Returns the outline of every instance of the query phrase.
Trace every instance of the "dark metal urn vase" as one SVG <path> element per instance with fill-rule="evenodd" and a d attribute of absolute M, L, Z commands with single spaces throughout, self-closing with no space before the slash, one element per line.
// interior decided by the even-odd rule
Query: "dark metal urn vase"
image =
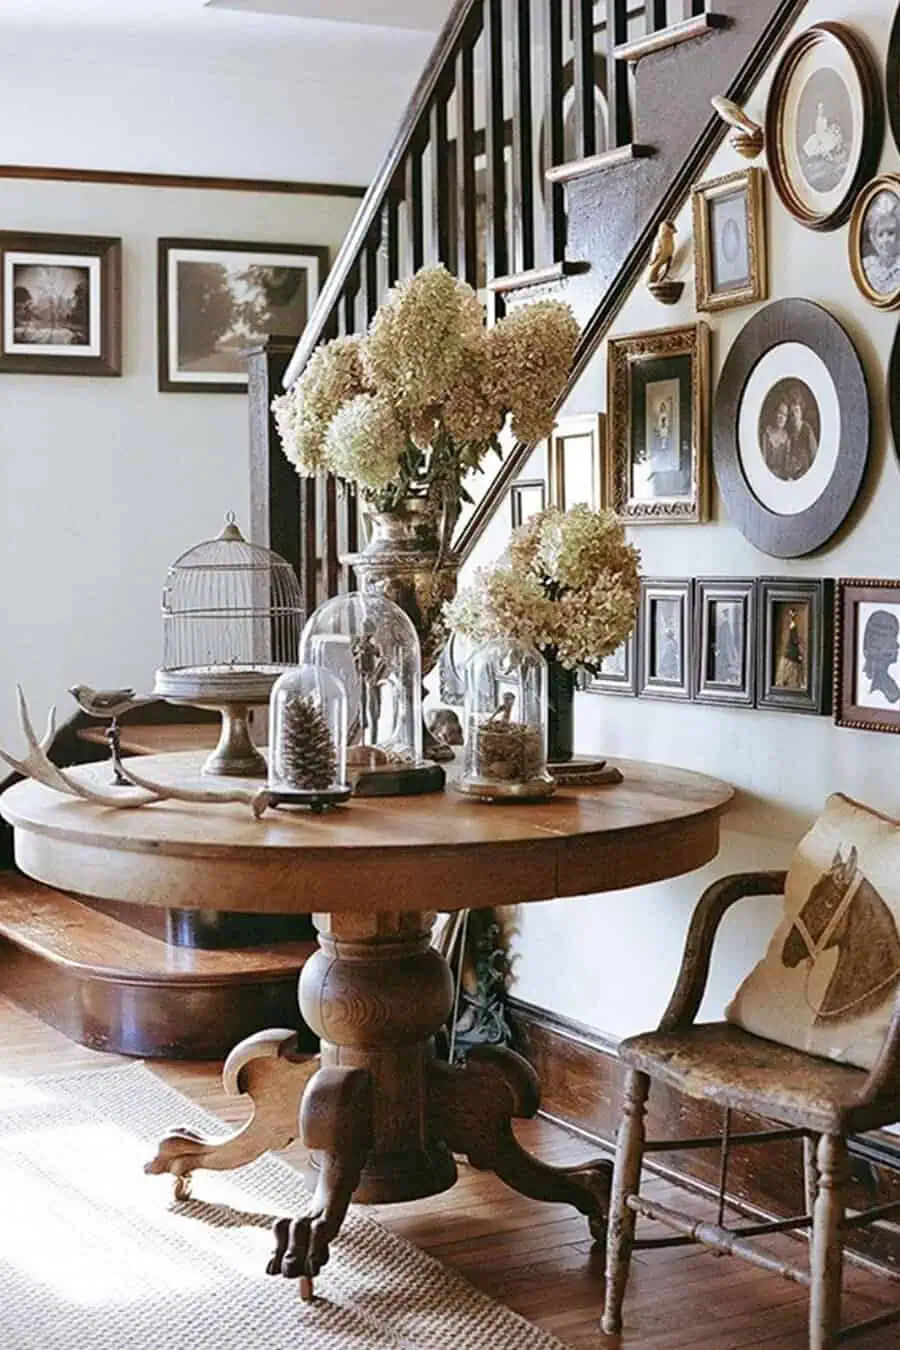
<path fill-rule="evenodd" d="M 564 763 L 572 760 L 574 747 L 574 699 L 576 688 L 576 671 L 567 669 L 554 659 L 548 659 L 547 690 L 547 760 L 550 765 Z"/>

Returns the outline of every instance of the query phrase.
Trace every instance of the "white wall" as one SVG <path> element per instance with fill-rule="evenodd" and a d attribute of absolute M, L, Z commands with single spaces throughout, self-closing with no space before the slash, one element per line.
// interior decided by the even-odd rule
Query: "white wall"
<path fill-rule="evenodd" d="M 888 812 L 900 813 L 899 742 L 892 736 L 838 729 L 826 718 L 580 694 L 576 712 L 576 749 L 678 764 L 720 776 L 736 785 L 737 801 L 725 824 L 720 855 L 703 873 L 631 892 L 520 907 L 516 995 L 618 1036 L 653 1026 L 668 999 L 680 959 L 687 921 L 702 887 L 713 877 L 737 870 L 787 865 L 792 847 L 832 790 L 841 790 Z M 715 499 L 711 524 L 694 527 L 661 526 L 636 528 L 631 532 L 643 555 L 643 572 L 652 576 L 898 576 L 897 521 L 900 510 L 900 468 L 886 423 L 885 371 L 898 319 L 873 310 L 856 291 L 847 263 L 847 227 L 827 234 L 812 233 L 793 222 L 772 190 L 768 195 L 772 299 L 798 295 L 822 303 L 842 322 L 857 345 L 868 375 L 874 422 L 873 449 L 859 509 L 834 543 L 813 557 L 787 561 L 767 557 L 746 542 Z M 765 943 L 774 923 L 775 901 L 747 901 L 727 919 L 703 1015 L 715 1016 Z M 663 308 L 641 288 L 627 303 L 612 329 L 614 335 L 694 321 L 689 206 L 677 218 L 686 290 L 678 307 Z M 844 20 L 867 37 L 883 68 L 894 0 L 872 0 L 862 5 L 810 0 L 797 28 L 825 20 Z M 713 385 L 733 340 L 755 310 L 748 307 L 707 318 L 713 333 Z M 605 408 L 605 347 L 579 384 L 566 412 L 583 412 Z M 485 562 L 500 550 L 509 509 L 504 503 L 471 562 Z M 726 145 L 717 153 L 704 177 L 712 178 L 738 169 L 742 163 Z M 888 132 L 879 171 L 899 171 L 900 156 Z M 749 114 L 762 121 L 770 74 L 747 103 Z"/>
<path fill-rule="evenodd" d="M 0 644 L 0 744 L 11 748 L 18 740 L 13 683 L 20 680 L 40 721 L 53 700 L 66 717 L 75 709 L 64 689 L 77 681 L 103 688 L 125 684 L 147 689 L 160 659 L 160 594 L 168 565 L 187 547 L 217 533 L 228 508 L 246 524 L 249 516 L 249 448 L 247 395 L 158 393 L 156 361 L 156 240 L 163 235 L 339 245 L 357 204 L 353 199 L 0 180 L 0 219 L 6 229 L 109 234 L 123 238 L 123 373 L 121 378 L 0 375 L 0 571 L 3 599 L 3 635 Z"/>

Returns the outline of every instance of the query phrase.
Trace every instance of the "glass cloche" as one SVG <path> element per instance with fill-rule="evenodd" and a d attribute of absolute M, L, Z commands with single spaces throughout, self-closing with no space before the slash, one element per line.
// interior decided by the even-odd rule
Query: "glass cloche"
<path fill-rule="evenodd" d="M 163 663 L 156 676 L 154 693 L 172 702 L 220 709 L 223 714 L 222 739 L 203 769 L 205 773 L 260 777 L 266 774 L 265 762 L 252 743 L 247 722 L 247 708 L 267 703 L 273 684 L 287 666 L 294 663 L 303 619 L 302 591 L 292 566 L 278 554 L 247 541 L 230 513 L 220 534 L 183 553 L 169 568 L 162 599 L 163 627 Z"/>
<path fill-rule="evenodd" d="M 345 799 L 351 793 L 346 781 L 346 754 L 347 720 L 346 696 L 341 682 L 325 668 L 302 665 L 285 672 L 275 683 L 270 699 L 268 784 L 275 804 L 307 805 L 316 808 Z"/>
<path fill-rule="evenodd" d="M 537 649 L 506 639 L 495 639 L 475 649 L 465 666 L 464 772 L 456 787 L 462 792 L 486 800 L 531 800 L 552 795 L 556 785 L 546 766 L 546 661 Z"/>
<path fill-rule="evenodd" d="M 347 772 L 358 794 L 414 793 L 443 788 L 444 775 L 439 766 L 422 760 L 421 663 L 419 641 L 411 621 L 398 605 L 377 594 L 355 592 L 326 601 L 309 618 L 300 639 L 300 662 L 328 670 L 340 680 L 347 694 L 348 735 Z"/>

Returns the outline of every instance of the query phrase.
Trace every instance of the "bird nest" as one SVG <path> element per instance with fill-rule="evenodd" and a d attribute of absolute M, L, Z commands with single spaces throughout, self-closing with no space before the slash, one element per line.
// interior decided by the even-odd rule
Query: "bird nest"
<path fill-rule="evenodd" d="M 527 782 L 541 774 L 544 766 L 544 749 L 541 731 L 525 723 L 470 719 L 468 729 L 467 752 L 467 771 L 479 778 L 503 782 Z"/>

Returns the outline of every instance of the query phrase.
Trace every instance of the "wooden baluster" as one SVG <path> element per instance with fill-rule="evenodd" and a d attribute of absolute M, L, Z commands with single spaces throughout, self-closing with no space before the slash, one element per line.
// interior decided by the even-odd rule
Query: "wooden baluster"
<path fill-rule="evenodd" d="M 466 44 L 457 59 L 456 72 L 457 125 L 456 148 L 456 206 L 457 214 L 456 237 L 457 246 L 456 267 L 457 275 L 473 286 L 477 286 L 478 243 L 476 230 L 475 171 L 475 130 L 473 45 Z"/>
<path fill-rule="evenodd" d="M 506 216 L 505 131 L 503 80 L 503 0 L 485 0 L 485 15 L 484 36 L 486 44 L 485 93 L 486 103 L 485 140 L 487 171 L 487 280 L 508 274 L 508 250 Z M 502 314 L 502 301 L 493 292 L 489 292 L 489 323 Z"/>
<path fill-rule="evenodd" d="M 360 281 L 359 268 L 357 264 L 350 272 L 340 305 L 342 313 L 340 322 L 341 330 L 344 334 L 349 336 L 359 332 L 356 309 L 356 299 L 359 291 Z"/>
<path fill-rule="evenodd" d="M 381 252 L 384 260 L 385 282 L 388 288 L 394 286 L 400 276 L 400 265 L 399 250 L 400 242 L 399 219 L 399 205 L 396 193 L 391 189 L 382 211 L 381 232 Z"/>
<path fill-rule="evenodd" d="M 301 581 L 305 611 L 308 618 L 319 602 L 317 582 L 318 572 L 317 539 L 317 504 L 319 477 L 300 478 L 300 495 Z"/>
<path fill-rule="evenodd" d="M 629 75 L 627 62 L 618 59 L 615 54 L 615 46 L 628 40 L 628 0 L 607 0 L 607 90 L 608 112 L 608 137 L 609 149 L 629 144 L 632 138 L 629 96 Z"/>
<path fill-rule="evenodd" d="M 531 269 L 535 264 L 533 122 L 532 72 L 531 59 L 531 0 L 516 0 L 516 10 L 512 27 L 512 72 L 514 96 L 512 162 L 512 198 L 510 206 L 512 246 L 512 267 L 515 272 Z M 589 8 L 592 0 L 576 0 L 576 6 L 586 2 Z"/>
<path fill-rule="evenodd" d="M 432 178 L 432 227 L 431 231 L 432 261 L 451 265 L 450 195 L 447 92 L 446 87 L 438 89 L 430 114 L 430 143 Z"/>
<path fill-rule="evenodd" d="M 572 0 L 573 6 L 572 16 L 574 55 L 574 94 L 575 150 L 576 159 L 594 155 L 597 151 L 596 109 L 595 96 L 593 18 L 593 0 Z M 665 9 L 665 0 L 651 0 L 656 7 L 660 2 Z"/>
<path fill-rule="evenodd" d="M 406 271 L 411 274 L 418 271 L 424 265 L 424 211 L 421 152 L 414 144 L 410 149 L 406 164 L 405 176 L 406 180 L 405 196 L 407 209 L 409 248 L 409 256 Z"/>
<path fill-rule="evenodd" d="M 345 519 L 344 526 L 348 553 L 357 553 L 359 546 L 359 526 L 358 499 L 356 490 L 351 484 L 344 484 L 342 491 L 343 495 L 342 499 Z M 357 585 L 355 569 L 351 567 L 344 567 L 343 588 L 345 592 L 355 590 Z"/>
<path fill-rule="evenodd" d="M 564 133 L 563 46 L 562 0 L 545 0 L 545 73 L 546 95 L 545 133 L 546 139 L 545 156 L 547 167 L 554 167 L 563 163 L 565 158 Z M 566 222 L 563 186 L 557 183 L 547 183 L 547 190 L 549 262 L 558 262 L 564 260 L 566 237 Z"/>
<path fill-rule="evenodd" d="M 328 474 L 324 481 L 324 524 L 325 562 L 325 598 L 330 598 L 338 594 L 339 567 L 338 554 L 339 548 L 337 502 L 337 481 L 333 474 Z"/>
<path fill-rule="evenodd" d="M 698 17 L 704 15 L 706 12 L 707 6 L 705 0 L 692 0 L 691 10 L 692 12 L 692 17 Z"/>

